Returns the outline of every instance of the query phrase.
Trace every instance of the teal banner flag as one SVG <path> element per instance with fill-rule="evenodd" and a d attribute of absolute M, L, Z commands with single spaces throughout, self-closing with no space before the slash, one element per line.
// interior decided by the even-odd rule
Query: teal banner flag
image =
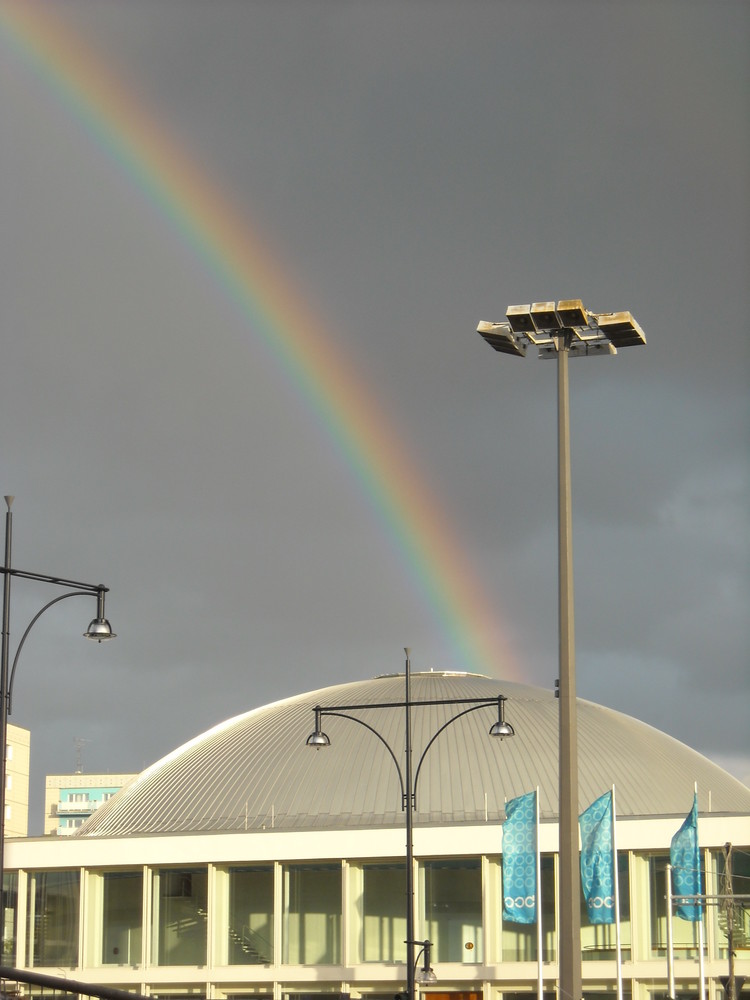
<path fill-rule="evenodd" d="M 701 896 L 701 875 L 697 825 L 698 811 L 697 793 L 695 793 L 692 809 L 671 842 L 670 863 L 672 867 L 673 893 L 676 915 L 685 920 L 695 922 L 701 921 L 703 907 L 700 899 L 686 898 Z"/>
<path fill-rule="evenodd" d="M 580 862 L 582 886 L 590 924 L 610 924 L 615 922 L 615 879 L 617 875 L 616 860 L 614 856 L 612 791 L 609 791 L 593 802 L 579 817 L 581 837 L 581 851 Z"/>
<path fill-rule="evenodd" d="M 503 921 L 525 924 L 535 923 L 537 918 L 537 818 L 536 791 L 512 799 L 506 805 L 506 819 L 504 823 L 502 845 Z"/>

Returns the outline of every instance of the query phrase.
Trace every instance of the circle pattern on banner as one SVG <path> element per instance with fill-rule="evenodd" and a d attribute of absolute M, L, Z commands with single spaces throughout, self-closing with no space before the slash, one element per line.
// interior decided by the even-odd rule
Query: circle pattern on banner
<path fill-rule="evenodd" d="M 581 880 L 590 920 L 595 923 L 602 922 L 610 922 L 614 906 L 614 879 L 615 875 L 613 863 L 612 798 L 609 792 L 598 799 L 579 816 L 581 835 Z"/>
<path fill-rule="evenodd" d="M 536 901 L 535 887 L 536 881 L 536 793 L 532 792 L 511 801 L 507 807 L 507 819 L 503 826 L 503 897 L 504 909 L 507 919 L 523 922 L 532 922 L 535 917 Z"/>

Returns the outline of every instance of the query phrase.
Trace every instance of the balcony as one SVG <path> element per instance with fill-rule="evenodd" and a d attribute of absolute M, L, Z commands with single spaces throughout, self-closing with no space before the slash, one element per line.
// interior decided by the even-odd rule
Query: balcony
<path fill-rule="evenodd" d="M 56 814 L 59 816 L 89 815 L 98 808 L 101 803 L 97 800 L 88 800 L 90 801 L 76 802 L 65 801 L 57 803 L 56 810 Z"/>

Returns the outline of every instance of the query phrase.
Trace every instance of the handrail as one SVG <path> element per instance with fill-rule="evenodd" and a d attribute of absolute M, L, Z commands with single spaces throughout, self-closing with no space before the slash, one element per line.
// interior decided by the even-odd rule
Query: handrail
<path fill-rule="evenodd" d="M 0 966 L 0 981 L 15 981 L 37 986 L 45 987 L 81 996 L 95 997 L 99 1000 L 151 1000 L 142 994 L 105 986 L 85 983 L 61 977 L 54 976 L 11 967 Z"/>

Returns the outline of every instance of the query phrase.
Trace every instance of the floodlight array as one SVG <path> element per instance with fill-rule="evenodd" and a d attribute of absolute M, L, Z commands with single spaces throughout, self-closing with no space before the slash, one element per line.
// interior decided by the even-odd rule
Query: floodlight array
<path fill-rule="evenodd" d="M 646 344 L 645 334 L 629 312 L 594 313 L 584 308 L 581 299 L 573 299 L 513 306 L 507 309 L 505 322 L 496 323 L 481 321 L 476 329 L 486 342 L 498 352 L 524 357 L 530 345 L 538 348 L 539 358 L 555 357 L 562 345 L 566 345 L 571 357 L 599 354 L 616 354 L 618 348 Z"/>

